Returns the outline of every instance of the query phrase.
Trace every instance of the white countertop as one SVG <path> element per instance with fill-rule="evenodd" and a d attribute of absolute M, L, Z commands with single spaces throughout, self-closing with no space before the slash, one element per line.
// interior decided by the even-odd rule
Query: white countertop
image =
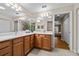
<path fill-rule="evenodd" d="M 13 34 L 1 35 L 0 36 L 0 41 L 10 40 L 16 38 L 24 36 L 31 35 L 35 33 L 27 33 L 17 34 L 13 33 Z"/>
<path fill-rule="evenodd" d="M 29 35 L 36 34 L 48 34 L 52 35 L 52 33 L 50 32 L 40 32 L 28 33 L 21 33 L 23 32 L 18 33 L 12 32 L 13 33 L 8 33 L 4 35 L 1 35 L 0 33 L 0 43 L 2 41 L 9 40 L 20 37 Z"/>
<path fill-rule="evenodd" d="M 53 33 L 51 32 L 34 32 L 34 34 L 44 34 L 53 35 Z"/>

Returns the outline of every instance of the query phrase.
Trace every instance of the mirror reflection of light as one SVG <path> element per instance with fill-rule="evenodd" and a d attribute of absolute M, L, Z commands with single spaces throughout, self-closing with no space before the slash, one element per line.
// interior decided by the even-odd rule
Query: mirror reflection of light
<path fill-rule="evenodd" d="M 37 21 L 38 22 L 40 22 L 39 18 Z"/>
<path fill-rule="evenodd" d="M 9 7 L 10 7 L 16 11 L 22 11 L 21 5 L 20 7 L 18 4 L 14 3 L 6 3 L 5 5 Z"/>
<path fill-rule="evenodd" d="M 2 10 L 4 10 L 6 9 L 2 6 L 0 6 L 1 11 Z"/>
<path fill-rule="evenodd" d="M 20 17 L 19 20 L 25 20 L 25 17 Z"/>

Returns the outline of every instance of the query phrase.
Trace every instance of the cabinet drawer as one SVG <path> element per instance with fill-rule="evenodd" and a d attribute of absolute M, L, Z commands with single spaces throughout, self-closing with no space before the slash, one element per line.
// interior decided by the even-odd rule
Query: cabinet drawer
<path fill-rule="evenodd" d="M 12 45 L 12 42 L 10 41 L 2 41 L 4 42 L 0 42 L 0 49 L 7 47 Z"/>
<path fill-rule="evenodd" d="M 11 47 L 7 47 L 5 48 L 0 50 L 0 56 L 5 56 L 7 54 L 12 55 L 11 52 Z"/>
<path fill-rule="evenodd" d="M 23 37 L 19 37 L 21 38 L 17 38 L 13 40 L 13 44 L 20 43 L 18 42 L 23 42 Z"/>

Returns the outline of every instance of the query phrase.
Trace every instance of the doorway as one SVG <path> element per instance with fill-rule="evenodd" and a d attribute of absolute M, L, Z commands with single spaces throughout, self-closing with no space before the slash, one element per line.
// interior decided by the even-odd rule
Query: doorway
<path fill-rule="evenodd" d="M 54 17 L 55 17 L 54 20 L 54 32 L 55 46 L 57 48 L 65 49 L 69 50 L 70 48 L 70 44 L 72 43 L 70 43 L 72 35 L 71 37 L 71 29 L 70 24 L 71 26 L 70 21 L 70 13 L 63 13 L 61 14 L 55 14 Z"/>

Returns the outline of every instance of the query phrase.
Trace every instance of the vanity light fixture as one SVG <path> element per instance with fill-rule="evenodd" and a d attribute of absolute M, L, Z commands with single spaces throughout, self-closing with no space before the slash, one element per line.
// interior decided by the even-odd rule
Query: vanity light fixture
<path fill-rule="evenodd" d="M 16 11 L 22 11 L 22 9 L 23 8 L 20 7 L 16 8 Z"/>
<path fill-rule="evenodd" d="M 5 4 L 9 7 L 10 7 L 16 11 L 22 11 L 22 9 L 18 4 L 12 3 L 9 3 Z"/>
<path fill-rule="evenodd" d="M 4 4 L 9 7 L 12 5 L 9 3 Z"/>
<path fill-rule="evenodd" d="M 25 17 L 20 17 L 19 20 L 25 20 Z"/>
<path fill-rule="evenodd" d="M 59 14 L 55 15 L 59 17 L 61 15 Z"/>
<path fill-rule="evenodd" d="M 47 5 L 45 4 L 42 5 L 42 10 L 45 12 L 41 13 L 41 17 L 48 17 L 49 15 L 48 11 L 47 13 L 46 11 Z"/>
<path fill-rule="evenodd" d="M 15 7 L 13 6 L 10 8 L 15 9 Z"/>
<path fill-rule="evenodd" d="M 16 8 L 20 7 L 16 4 L 12 5 Z"/>
<path fill-rule="evenodd" d="M 37 20 L 37 22 L 40 22 L 40 20 Z"/>
<path fill-rule="evenodd" d="M 49 15 L 49 13 L 47 12 L 43 12 L 42 14 L 41 12 L 41 17 L 48 17 Z"/>

